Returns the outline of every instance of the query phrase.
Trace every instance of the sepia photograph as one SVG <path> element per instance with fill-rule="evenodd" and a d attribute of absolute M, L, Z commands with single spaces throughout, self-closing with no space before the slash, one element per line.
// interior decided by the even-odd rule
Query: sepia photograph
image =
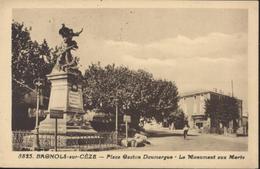
<path fill-rule="evenodd" d="M 247 49 L 248 14 L 246 10 L 240 9 L 65 9 L 14 9 L 12 27 L 12 116 L 13 150 L 69 150 L 73 151 L 92 150 L 104 151 L 110 149 L 130 150 L 183 151 L 191 150 L 202 151 L 210 150 L 217 151 L 247 151 L 248 118 L 247 101 Z"/>
<path fill-rule="evenodd" d="M 10 73 L 8 78 L 10 87 L 10 122 L 9 120 L 10 152 L 16 154 L 16 158 L 22 160 L 70 159 L 129 160 L 158 160 L 199 160 L 232 160 L 232 165 L 236 161 L 248 160 L 250 152 L 250 135 L 256 138 L 257 108 L 252 106 L 251 82 L 258 77 L 250 73 L 252 58 L 258 61 L 249 46 L 251 25 L 249 8 L 220 7 L 209 8 L 202 5 L 195 8 L 181 7 L 135 7 L 130 5 L 122 7 L 102 7 L 102 0 L 93 7 L 70 7 L 64 8 L 50 7 L 11 7 L 9 24 L 10 40 Z M 230 153 L 225 156 L 218 156 L 218 153 Z M 256 85 L 252 90 L 257 91 Z"/>

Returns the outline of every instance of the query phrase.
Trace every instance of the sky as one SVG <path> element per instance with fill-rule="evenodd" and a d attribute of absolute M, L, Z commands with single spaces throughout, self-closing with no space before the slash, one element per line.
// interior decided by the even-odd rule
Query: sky
<path fill-rule="evenodd" d="M 54 47 L 62 43 L 62 39 L 58 33 L 62 23 L 71 28 L 76 32 L 82 28 L 84 29 L 81 35 L 75 38 L 78 44 L 79 49 L 73 53 L 80 58 L 80 69 L 83 70 L 91 64 L 100 61 L 103 66 L 108 64 L 125 65 L 132 69 L 143 69 L 154 74 L 155 78 L 165 79 L 174 81 L 178 87 L 179 93 L 202 89 L 211 90 L 214 88 L 221 90 L 226 94 L 231 93 L 231 80 L 233 80 L 234 92 L 234 96 L 244 101 L 244 112 L 247 112 L 248 76 L 247 65 L 248 54 L 247 50 L 248 42 L 248 11 L 243 9 L 214 9 L 210 8 L 198 9 L 177 9 L 171 8 L 167 9 L 139 8 L 125 9 L 116 8 L 92 9 L 13 9 L 13 20 L 20 22 L 24 22 L 25 26 L 32 27 L 31 34 L 32 39 L 41 42 L 46 39 L 50 47 Z"/>

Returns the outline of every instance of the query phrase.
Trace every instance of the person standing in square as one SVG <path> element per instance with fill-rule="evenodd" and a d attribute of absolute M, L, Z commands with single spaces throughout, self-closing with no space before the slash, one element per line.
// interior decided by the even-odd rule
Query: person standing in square
<path fill-rule="evenodd" d="M 187 124 L 186 123 L 183 129 L 184 134 L 182 135 L 184 135 L 184 139 L 186 139 L 188 132 L 189 128 Z"/>

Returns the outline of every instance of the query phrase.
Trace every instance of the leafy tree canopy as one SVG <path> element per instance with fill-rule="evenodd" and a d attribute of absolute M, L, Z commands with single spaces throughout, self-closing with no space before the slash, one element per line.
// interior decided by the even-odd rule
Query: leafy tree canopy
<path fill-rule="evenodd" d="M 120 115 L 125 114 L 131 115 L 133 120 L 133 124 L 138 124 L 139 119 L 140 117 L 149 118 L 154 117 L 158 121 L 162 121 L 164 117 L 168 117 L 171 112 L 177 110 L 178 94 L 177 87 L 173 82 L 164 80 L 154 80 L 153 75 L 143 70 L 131 70 L 124 66 L 119 66 L 117 68 L 114 64 L 103 67 L 99 63 L 90 65 L 88 69 L 85 71 L 84 80 L 84 98 L 85 108 L 90 110 L 95 108 L 99 108 L 102 112 L 106 113 L 115 114 L 115 105 L 118 104 L 119 110 Z"/>
<path fill-rule="evenodd" d="M 48 93 L 49 87 L 46 77 L 51 71 L 53 66 L 53 62 L 51 62 L 51 55 L 52 49 L 50 49 L 45 39 L 44 39 L 42 43 L 38 43 L 37 41 L 32 41 L 30 36 L 30 32 L 31 28 L 28 28 L 21 24 L 17 22 L 13 22 L 12 25 L 12 79 L 13 103 L 20 103 L 24 95 L 29 92 L 28 88 L 24 87 L 24 85 L 30 88 L 34 89 L 35 87 L 33 81 L 38 78 L 43 78 L 46 82 L 45 86 L 46 86 L 44 91 Z M 18 80 L 21 84 L 17 83 Z"/>
<path fill-rule="evenodd" d="M 231 120 L 235 120 L 239 118 L 239 103 L 237 99 L 233 97 L 223 96 L 212 95 L 210 99 L 206 100 L 206 101 L 205 107 L 206 115 L 211 118 L 211 120 L 212 126 L 217 127 L 218 127 L 219 122 L 223 124 L 224 126 L 228 127 Z"/>
<path fill-rule="evenodd" d="M 50 73 L 55 62 L 59 48 L 52 49 L 48 45 L 45 39 L 40 43 L 31 39 L 30 32 L 31 28 L 27 28 L 23 24 L 13 21 L 11 29 L 12 29 L 12 80 L 12 117 L 13 115 L 12 127 L 14 130 L 19 129 L 32 129 L 34 126 L 34 120 L 29 118 L 27 111 L 29 106 L 36 107 L 36 93 L 31 90 L 35 89 L 34 80 L 41 77 L 44 81 L 44 85 L 42 90 L 42 94 L 47 98 L 49 97 L 50 89 L 50 84 L 47 80 L 46 75 Z M 47 108 L 49 99 L 44 99 L 44 107 Z M 29 93 L 30 101 L 26 103 L 25 95 Z"/>

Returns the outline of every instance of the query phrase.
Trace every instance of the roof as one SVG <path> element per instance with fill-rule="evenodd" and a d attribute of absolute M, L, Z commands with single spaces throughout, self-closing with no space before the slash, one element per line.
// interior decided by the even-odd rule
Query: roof
<path fill-rule="evenodd" d="M 207 93 L 211 92 L 211 91 L 203 89 L 198 89 L 200 90 L 194 90 L 186 92 L 180 93 L 180 97 L 184 97 L 194 95 Z"/>
<path fill-rule="evenodd" d="M 218 95 L 226 96 L 230 97 L 232 96 L 223 93 L 219 93 L 214 91 L 204 89 L 200 89 L 198 90 L 194 90 L 187 92 L 180 93 L 180 97 L 183 98 L 181 97 L 186 97 L 198 95 L 210 93 Z M 238 100 L 242 101 L 241 99 L 235 98 Z"/>

